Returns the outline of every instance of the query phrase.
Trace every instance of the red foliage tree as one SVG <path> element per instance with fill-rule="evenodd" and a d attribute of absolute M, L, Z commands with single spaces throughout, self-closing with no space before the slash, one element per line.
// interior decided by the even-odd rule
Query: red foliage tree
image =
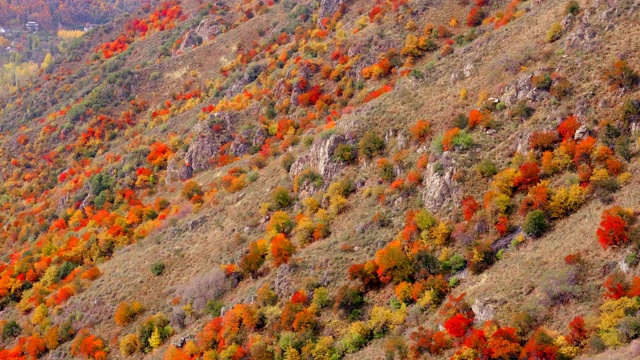
<path fill-rule="evenodd" d="M 616 272 L 608 276 L 603 285 L 606 291 L 603 295 L 604 298 L 613 299 L 619 299 L 622 297 L 626 296 L 629 291 L 629 285 L 626 281 L 624 277 L 621 273 Z"/>
<path fill-rule="evenodd" d="M 477 109 L 474 109 L 470 111 L 468 125 L 470 129 L 472 129 L 478 125 L 482 120 L 483 116 L 481 112 Z"/>
<path fill-rule="evenodd" d="M 379 287 L 381 283 L 377 275 L 378 267 L 377 263 L 374 261 L 369 261 L 362 264 L 355 264 L 350 267 L 348 271 L 349 277 L 352 280 L 358 280 L 362 281 L 365 291 L 374 289 Z"/>
<path fill-rule="evenodd" d="M 554 338 L 542 329 L 537 329 L 534 333 L 524 347 L 521 354 L 520 359 L 527 359 L 550 360 L 555 360 L 558 350 L 557 346 L 554 343 Z"/>
<path fill-rule="evenodd" d="M 520 339 L 516 333 L 516 329 L 506 327 L 497 329 L 491 336 L 488 341 L 487 348 L 485 352 L 491 359 L 515 359 L 520 355 L 522 348 L 520 344 Z"/>
<path fill-rule="evenodd" d="M 570 114 L 558 127 L 558 131 L 563 141 L 573 139 L 577 130 L 579 129 L 582 124 L 576 119 L 578 118 Z"/>
<path fill-rule="evenodd" d="M 484 17 L 484 13 L 482 9 L 478 6 L 475 6 L 470 12 L 468 16 L 467 22 L 467 26 L 472 27 L 473 27 L 477 26 L 481 24 Z"/>
<path fill-rule="evenodd" d="M 570 330 L 569 334 L 566 336 L 566 340 L 571 344 L 575 345 L 579 345 L 586 339 L 588 335 L 588 331 L 585 324 L 584 318 L 581 316 L 576 316 L 569 324 L 568 326 Z"/>
<path fill-rule="evenodd" d="M 597 230 L 598 239 L 604 250 L 610 246 L 616 246 L 628 242 L 627 225 L 627 221 L 619 215 L 624 211 L 618 207 L 614 207 L 604 211 L 601 218 L 600 226 Z"/>
<path fill-rule="evenodd" d="M 272 239 L 271 244 L 271 252 L 273 256 L 274 265 L 277 267 L 283 264 L 287 263 L 292 256 L 295 251 L 294 245 L 286 238 L 284 234 L 280 234 Z"/>
<path fill-rule="evenodd" d="M 450 348 L 452 343 L 446 333 L 441 331 L 437 332 L 429 329 L 426 329 L 421 326 L 417 331 L 411 333 L 410 338 L 414 343 L 410 349 L 413 358 L 419 358 L 421 354 L 428 353 L 434 355 L 439 355 L 445 350 Z"/>
<path fill-rule="evenodd" d="M 537 163 L 533 162 L 526 162 L 520 166 L 519 170 L 514 180 L 514 186 L 522 190 L 525 190 L 532 186 L 536 184 L 540 181 L 540 169 Z"/>
<path fill-rule="evenodd" d="M 463 215 L 466 221 L 470 221 L 475 213 L 480 209 L 480 205 L 476 202 L 475 198 L 471 196 L 470 196 L 463 198 L 462 203 Z"/>
<path fill-rule="evenodd" d="M 450 318 L 444 323 L 444 327 L 449 335 L 458 338 L 464 337 L 467 331 L 471 326 L 473 322 L 473 319 L 470 319 L 459 313 Z"/>

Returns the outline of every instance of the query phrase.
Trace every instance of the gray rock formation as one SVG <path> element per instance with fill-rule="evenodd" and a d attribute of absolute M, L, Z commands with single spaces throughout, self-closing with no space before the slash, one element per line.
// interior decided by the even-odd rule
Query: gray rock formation
<path fill-rule="evenodd" d="M 333 158 L 333 154 L 337 146 L 345 142 L 344 136 L 336 134 L 313 144 L 308 153 L 298 158 L 291 167 L 289 173 L 293 178 L 306 169 L 311 168 L 317 171 L 322 176 L 324 180 L 329 180 L 336 176 L 344 166 L 341 162 L 336 162 Z"/>
<path fill-rule="evenodd" d="M 456 162 L 449 153 L 445 152 L 438 162 L 429 164 L 424 174 L 422 197 L 423 205 L 431 211 L 436 212 L 440 210 L 444 205 L 449 203 L 455 198 L 459 197 L 460 193 L 459 187 L 453 177 L 457 170 Z"/>
<path fill-rule="evenodd" d="M 503 91 L 502 99 L 507 106 L 513 105 L 519 101 L 527 99 L 533 99 L 535 90 L 533 87 L 531 80 L 532 76 L 531 74 L 523 74 L 513 83 L 505 87 Z"/>
<path fill-rule="evenodd" d="M 194 127 L 193 131 L 195 134 L 190 145 L 185 158 L 186 162 L 190 165 L 194 172 L 196 172 L 208 169 L 210 165 L 209 160 L 217 154 L 221 145 L 230 140 L 230 137 L 223 131 L 216 132 L 209 126 L 207 122 L 200 122 Z"/>
<path fill-rule="evenodd" d="M 483 324 L 487 321 L 495 319 L 496 311 L 495 309 L 496 305 L 496 301 L 492 299 L 488 298 L 475 299 L 476 300 L 471 307 L 475 315 L 474 322 L 479 325 Z"/>

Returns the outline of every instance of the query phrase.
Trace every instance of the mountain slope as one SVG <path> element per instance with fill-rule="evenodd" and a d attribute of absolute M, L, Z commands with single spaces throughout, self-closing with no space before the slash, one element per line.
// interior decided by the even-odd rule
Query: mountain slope
<path fill-rule="evenodd" d="M 624 0 L 601 3 L 552 1 L 526 2 L 351 1 L 164 2 L 101 26 L 63 47 L 37 75 L 1 99 L 0 128 L 2 258 L 0 277 L 4 357 L 87 358 L 325 359 L 340 358 L 558 358 L 589 357 L 608 348 L 604 358 L 628 358 L 635 348 L 615 350 L 636 337 L 638 283 L 636 225 L 638 82 L 637 4 Z"/>

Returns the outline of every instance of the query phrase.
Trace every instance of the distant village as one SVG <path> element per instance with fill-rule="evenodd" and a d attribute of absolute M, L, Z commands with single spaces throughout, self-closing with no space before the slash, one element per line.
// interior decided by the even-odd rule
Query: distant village
<path fill-rule="evenodd" d="M 10 35 L 26 33 L 37 33 L 40 29 L 38 22 L 30 21 L 25 23 L 23 27 L 16 29 L 11 29 L 0 26 L 0 37 L 3 37 L 8 40 L 10 40 L 6 38 Z M 0 51 L 12 52 L 13 50 L 14 41 L 13 40 L 9 46 L 3 45 L 0 40 Z M 93 29 L 95 25 L 93 24 L 86 24 L 83 28 L 83 32 L 87 32 Z"/>

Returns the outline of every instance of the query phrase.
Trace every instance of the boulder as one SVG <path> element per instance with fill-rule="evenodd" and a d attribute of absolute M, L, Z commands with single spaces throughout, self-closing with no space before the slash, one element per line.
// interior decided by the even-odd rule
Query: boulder
<path fill-rule="evenodd" d="M 437 212 L 445 205 L 449 203 L 455 198 L 459 197 L 460 193 L 459 187 L 453 177 L 457 171 L 457 167 L 454 158 L 446 151 L 439 161 L 428 165 L 423 177 L 424 178 L 422 196 L 423 205 L 432 212 Z"/>
<path fill-rule="evenodd" d="M 574 136 L 574 139 L 577 140 L 582 140 L 586 139 L 589 135 L 589 132 L 587 126 L 584 124 L 582 124 L 577 130 Z"/>
<path fill-rule="evenodd" d="M 211 40 L 215 36 L 221 33 L 222 31 L 221 25 L 213 18 L 208 17 L 202 20 L 196 29 L 194 33 L 201 37 L 204 41 Z"/>
<path fill-rule="evenodd" d="M 169 184 L 174 181 L 178 180 L 183 181 L 190 179 L 193 175 L 193 169 L 191 165 L 185 161 L 184 156 L 174 156 L 169 162 L 167 166 L 167 174 L 165 177 L 165 183 Z"/>
<path fill-rule="evenodd" d="M 185 35 L 180 46 L 179 51 L 179 52 L 183 52 L 192 48 L 198 45 L 198 40 L 197 36 L 193 30 L 189 30 Z"/>
<path fill-rule="evenodd" d="M 504 88 L 502 98 L 504 103 L 508 106 L 513 105 L 519 101 L 527 99 L 535 100 L 535 90 L 531 82 L 532 76 L 531 74 L 523 74 L 513 83 L 509 85 Z"/>
<path fill-rule="evenodd" d="M 486 298 L 480 298 L 475 300 L 471 307 L 475 315 L 474 322 L 477 325 L 482 325 L 487 321 L 494 320 L 496 313 L 496 302 L 494 299 Z"/>
<path fill-rule="evenodd" d="M 345 143 L 345 139 L 343 135 L 333 134 L 327 138 L 313 144 L 308 153 L 298 158 L 292 165 L 289 172 L 290 176 L 294 177 L 301 173 L 305 169 L 311 168 L 315 170 L 321 175 L 324 180 L 329 180 L 338 175 L 344 164 L 333 159 L 333 154 L 338 145 Z"/>
<path fill-rule="evenodd" d="M 222 145 L 230 140 L 230 138 L 223 130 L 215 132 L 205 121 L 197 123 L 193 130 L 195 134 L 190 145 L 185 158 L 186 162 L 191 166 L 193 172 L 203 171 L 209 169 L 209 161 L 213 156 L 217 155 L 219 150 Z"/>
<path fill-rule="evenodd" d="M 232 154 L 238 157 L 240 157 L 247 154 L 252 144 L 248 141 L 249 135 L 248 133 L 243 133 L 235 136 L 235 137 L 229 149 Z"/>

